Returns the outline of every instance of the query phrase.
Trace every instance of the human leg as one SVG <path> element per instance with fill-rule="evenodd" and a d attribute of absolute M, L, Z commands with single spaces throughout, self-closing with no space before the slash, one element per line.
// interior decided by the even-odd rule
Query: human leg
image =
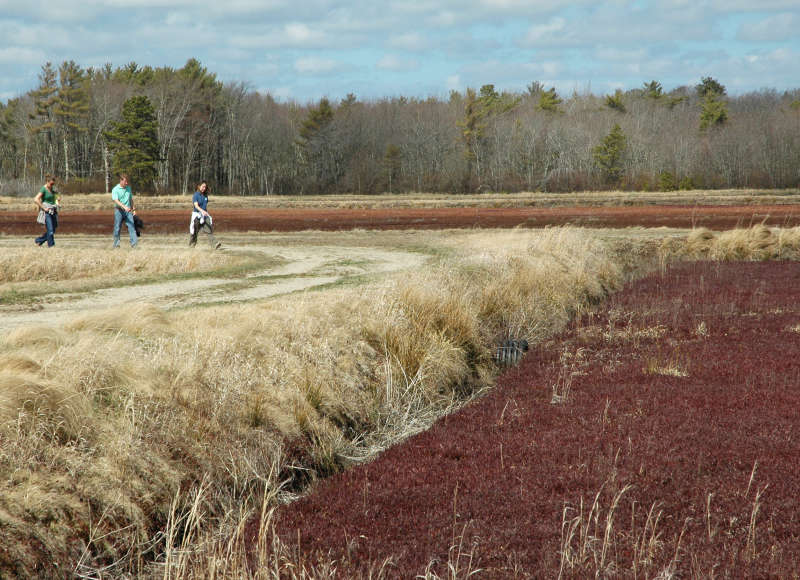
<path fill-rule="evenodd" d="M 49 248 L 55 245 L 54 236 L 55 230 L 57 227 L 57 216 L 54 214 L 45 213 L 45 232 L 40 236 L 35 239 L 35 243 L 41 247 L 46 241 Z"/>
<path fill-rule="evenodd" d="M 113 244 L 114 249 L 115 248 L 119 247 L 121 225 L 124 218 L 124 212 L 116 208 L 114 211 Z"/>
<path fill-rule="evenodd" d="M 127 226 L 129 234 L 130 241 L 130 245 L 132 248 L 137 245 L 138 239 L 136 232 L 135 225 L 132 212 L 124 212 L 124 220 Z"/>
<path fill-rule="evenodd" d="M 198 233 L 200 226 L 199 219 L 194 218 L 193 222 L 190 228 L 189 241 L 189 246 L 193 247 L 196 245 Z"/>
<path fill-rule="evenodd" d="M 216 249 L 222 245 L 216 239 L 213 233 L 213 229 L 212 225 L 207 222 L 203 224 L 202 228 L 205 234 L 207 235 L 209 243 L 212 248 Z"/>
<path fill-rule="evenodd" d="M 46 233 L 47 244 L 50 248 L 55 245 L 54 235 L 58 224 L 56 214 L 47 214 L 45 217 Z"/>

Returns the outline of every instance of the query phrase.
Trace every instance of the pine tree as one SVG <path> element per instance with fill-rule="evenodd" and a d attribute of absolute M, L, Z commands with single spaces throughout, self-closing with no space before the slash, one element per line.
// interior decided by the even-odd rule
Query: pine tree
<path fill-rule="evenodd" d="M 541 92 L 539 101 L 538 108 L 544 111 L 553 112 L 560 112 L 559 106 L 562 102 L 562 100 L 558 95 L 555 88 L 553 87 L 548 90 Z"/>
<path fill-rule="evenodd" d="M 704 77 L 696 87 L 697 94 L 702 98 L 702 105 L 700 117 L 700 128 L 702 132 L 710 127 L 723 125 L 728 120 L 728 115 L 727 104 L 724 99 L 726 92 L 725 87 L 711 77 Z"/>
<path fill-rule="evenodd" d="M 55 116 L 57 129 L 63 145 L 64 179 L 68 181 L 70 173 L 70 157 L 69 144 L 70 140 L 76 141 L 79 134 L 88 131 L 89 99 L 85 72 L 73 61 L 63 62 L 59 69 L 59 88 L 53 111 Z"/>
<path fill-rule="evenodd" d="M 657 100 L 664 96 L 663 88 L 660 82 L 653 80 L 648 83 L 644 83 L 643 90 L 645 96 L 650 99 Z"/>
<path fill-rule="evenodd" d="M 159 149 L 157 134 L 157 122 L 153 106 L 147 96 L 133 96 L 125 101 L 122 108 L 121 120 L 111 124 L 111 128 L 103 134 L 109 143 L 109 148 L 113 155 L 113 171 L 128 173 L 132 183 L 139 187 L 152 187 L 156 175 Z"/>
<path fill-rule="evenodd" d="M 338 180 L 342 171 L 338 163 L 342 151 L 336 150 L 331 141 L 331 133 L 329 129 L 334 120 L 335 112 L 328 98 L 322 98 L 317 107 L 311 108 L 299 128 L 299 137 L 296 142 L 297 149 L 300 156 L 300 160 L 312 189 L 324 191 Z"/>
<path fill-rule="evenodd" d="M 623 101 L 623 92 L 619 89 L 617 89 L 614 95 L 606 95 L 606 106 L 621 113 L 626 113 L 626 108 Z"/>
<path fill-rule="evenodd" d="M 393 144 L 389 144 L 386 149 L 383 161 L 385 173 L 388 180 L 388 190 L 391 194 L 393 182 L 400 173 L 402 162 L 402 150 L 397 146 Z"/>
<path fill-rule="evenodd" d="M 723 125 L 728 120 L 728 115 L 727 104 L 723 101 L 721 97 L 710 92 L 703 101 L 700 117 L 700 129 L 705 130 L 711 127 Z"/>
<path fill-rule="evenodd" d="M 603 140 L 600 145 L 596 146 L 592 151 L 595 164 L 603 173 L 604 177 L 608 183 L 614 184 L 618 184 L 623 172 L 623 160 L 625 151 L 627 147 L 627 140 L 619 124 L 615 124 L 611 131 Z"/>
<path fill-rule="evenodd" d="M 468 164 L 464 184 L 465 190 L 469 188 L 469 182 L 475 166 L 479 180 L 481 175 L 481 160 L 485 155 L 487 146 L 486 132 L 491 122 L 500 116 L 516 108 L 520 101 L 520 97 L 497 92 L 493 84 L 486 84 L 481 87 L 479 95 L 471 88 L 467 89 L 465 98 L 464 117 L 458 124 L 461 129 L 461 136 L 465 146 L 464 154 Z"/>
<path fill-rule="evenodd" d="M 39 168 L 45 168 L 52 172 L 55 160 L 55 127 L 56 127 L 54 110 L 58 97 L 57 73 L 51 62 L 46 62 L 39 74 L 39 87 L 31 93 L 34 103 L 34 112 L 29 116 L 33 122 L 30 128 L 31 133 L 37 136 L 43 136 L 45 143 L 45 154 Z"/>
<path fill-rule="evenodd" d="M 712 77 L 703 77 L 700 83 L 695 87 L 698 95 L 701 98 L 705 98 L 710 95 L 714 95 L 720 97 L 726 94 L 726 88 Z"/>

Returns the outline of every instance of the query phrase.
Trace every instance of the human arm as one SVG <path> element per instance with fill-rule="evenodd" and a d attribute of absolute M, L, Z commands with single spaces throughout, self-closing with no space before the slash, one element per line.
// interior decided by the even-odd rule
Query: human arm
<path fill-rule="evenodd" d="M 198 202 L 199 201 L 195 201 L 194 204 L 195 211 L 199 212 L 200 213 L 204 216 L 209 216 L 208 212 L 201 207 Z"/>
<path fill-rule="evenodd" d="M 131 212 L 135 213 L 135 210 L 132 193 L 126 196 L 129 200 L 130 206 L 126 205 L 119 200 L 121 190 L 124 194 L 125 189 L 118 189 L 119 185 L 112 190 L 112 199 L 114 202 L 115 206 L 125 212 Z"/>

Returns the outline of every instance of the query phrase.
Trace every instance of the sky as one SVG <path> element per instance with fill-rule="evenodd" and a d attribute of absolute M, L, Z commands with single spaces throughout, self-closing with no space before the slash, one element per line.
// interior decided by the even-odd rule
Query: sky
<path fill-rule="evenodd" d="M 559 94 L 586 93 L 601 95 L 639 87 L 656 79 L 665 90 L 694 85 L 711 75 L 733 95 L 766 89 L 784 90 L 800 88 L 800 0 L 572 0 L 127 0 L 0 0 L 0 102 L 20 96 L 37 87 L 42 65 L 72 60 L 82 67 L 129 64 L 180 67 L 194 57 L 222 82 L 243 83 L 251 90 L 268 93 L 280 101 L 312 103 L 325 96 L 335 101 L 351 93 L 363 100 L 398 97 L 447 97 L 451 91 L 491 84 L 498 90 L 522 92 L 533 80 L 557 89 Z"/>

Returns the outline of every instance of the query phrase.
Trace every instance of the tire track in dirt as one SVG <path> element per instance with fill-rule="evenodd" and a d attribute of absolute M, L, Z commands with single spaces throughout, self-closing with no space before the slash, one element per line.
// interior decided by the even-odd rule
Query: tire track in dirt
<path fill-rule="evenodd" d="M 146 302 L 169 310 L 194 305 L 244 302 L 313 289 L 338 282 L 353 276 L 377 276 L 391 272 L 420 266 L 426 258 L 419 254 L 397 250 L 336 246 L 307 246 L 293 247 L 248 245 L 244 246 L 226 246 L 226 252 L 262 253 L 266 259 L 281 258 L 286 262 L 279 266 L 256 271 L 241 278 L 202 278 L 98 289 L 88 293 L 51 294 L 39 297 L 33 310 L 30 306 L 7 306 L 0 308 L 0 333 L 21 326 L 61 324 L 89 312 L 132 302 Z"/>

